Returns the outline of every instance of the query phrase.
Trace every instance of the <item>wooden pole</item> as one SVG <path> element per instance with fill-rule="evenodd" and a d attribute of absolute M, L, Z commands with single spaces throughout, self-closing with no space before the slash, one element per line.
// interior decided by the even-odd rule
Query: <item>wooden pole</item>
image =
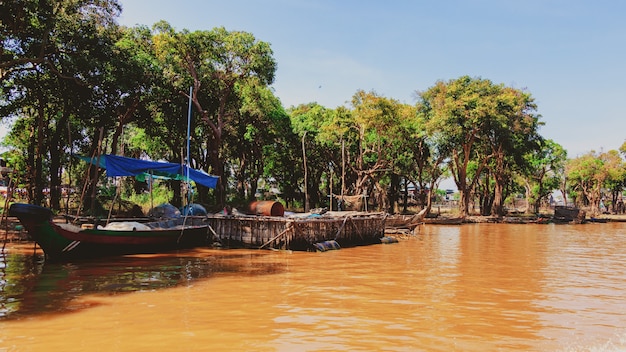
<path fill-rule="evenodd" d="M 97 154 L 95 171 L 95 175 L 93 181 L 92 191 L 91 196 L 92 197 L 91 202 L 91 215 L 94 215 L 96 199 L 97 189 L 97 185 L 99 173 L 99 168 L 101 155 L 101 151 L 104 131 L 104 127 L 101 127 L 99 137 L 97 149 Z"/>
<path fill-rule="evenodd" d="M 190 86 L 189 95 L 188 109 L 187 124 L 187 138 L 186 142 L 187 152 L 187 158 L 185 165 L 185 169 L 186 173 L 184 182 L 186 183 L 187 199 L 187 203 L 188 207 L 191 204 L 192 200 L 191 188 L 189 179 L 190 175 L 190 128 L 192 112 L 192 100 L 193 88 L 194 87 Z M 186 212 L 189 213 L 189 207 Z"/>
<path fill-rule="evenodd" d="M 305 197 L 304 212 L 309 212 L 310 208 L 309 199 L 308 189 L 307 178 L 308 177 L 307 172 L 306 152 L 305 149 L 305 139 L 307 132 L 308 131 L 305 131 L 302 137 L 302 148 L 303 156 L 304 178 L 304 187 Z"/>
<path fill-rule="evenodd" d="M 345 142 L 342 137 L 342 181 L 341 190 L 342 202 L 343 200 L 344 193 L 345 187 Z"/>
<path fill-rule="evenodd" d="M 329 204 L 329 208 L 331 212 L 333 209 L 333 173 L 331 170 L 330 175 L 330 183 L 329 181 L 330 187 L 330 191 Z"/>
<path fill-rule="evenodd" d="M 261 249 L 270 243 L 286 233 L 293 228 L 293 222 L 292 224 L 291 224 L 284 230 L 277 235 L 272 238 L 265 243 L 261 246 L 258 248 Z"/>

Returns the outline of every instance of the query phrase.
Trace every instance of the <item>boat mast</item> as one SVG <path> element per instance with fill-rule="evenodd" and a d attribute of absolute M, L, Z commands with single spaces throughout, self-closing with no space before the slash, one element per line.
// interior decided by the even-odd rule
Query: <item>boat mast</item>
<path fill-rule="evenodd" d="M 188 208 L 187 212 L 191 211 L 190 210 L 190 206 L 192 198 L 191 195 L 191 188 L 189 179 L 190 175 L 190 170 L 189 172 L 190 164 L 190 127 L 192 111 L 192 98 L 193 88 L 194 87 L 190 86 L 189 93 L 188 113 L 187 126 L 187 138 L 186 142 L 187 152 L 187 156 L 185 166 L 185 180 L 187 187 L 187 204 Z"/>

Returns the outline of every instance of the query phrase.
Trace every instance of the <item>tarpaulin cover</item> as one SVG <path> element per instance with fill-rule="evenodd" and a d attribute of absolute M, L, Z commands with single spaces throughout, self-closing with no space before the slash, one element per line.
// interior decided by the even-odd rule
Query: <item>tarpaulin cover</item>
<path fill-rule="evenodd" d="M 102 168 L 106 169 L 106 173 L 109 177 L 132 176 L 143 177 L 147 174 L 173 179 L 183 180 L 188 179 L 209 188 L 215 188 L 219 177 L 210 175 L 200 170 L 193 169 L 176 163 L 150 161 L 107 154 L 99 156 L 99 164 L 97 157 L 91 158 L 83 156 L 76 156 L 79 158 L 94 165 L 98 164 Z"/>

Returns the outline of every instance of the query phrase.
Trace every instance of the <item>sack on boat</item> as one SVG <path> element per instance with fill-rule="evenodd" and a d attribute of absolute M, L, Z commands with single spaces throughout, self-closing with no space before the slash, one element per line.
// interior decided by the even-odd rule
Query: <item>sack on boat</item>
<path fill-rule="evenodd" d="M 189 215 L 194 216 L 206 216 L 207 214 L 207 210 L 202 205 L 193 203 L 195 204 L 190 204 L 180 209 L 181 215 L 185 216 Z"/>
<path fill-rule="evenodd" d="M 164 203 L 156 206 L 149 211 L 148 216 L 156 218 L 176 218 L 181 216 L 180 210 L 174 206 L 168 203 Z"/>
<path fill-rule="evenodd" d="M 113 222 L 103 227 L 98 225 L 98 229 L 110 230 L 117 231 L 125 231 L 148 230 L 151 228 L 144 224 L 137 222 Z"/>

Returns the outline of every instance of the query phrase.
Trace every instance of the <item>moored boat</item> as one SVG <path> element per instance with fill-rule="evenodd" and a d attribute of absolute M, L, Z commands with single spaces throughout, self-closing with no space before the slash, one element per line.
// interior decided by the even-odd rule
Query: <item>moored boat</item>
<path fill-rule="evenodd" d="M 426 208 L 416 214 L 408 215 L 398 215 L 396 214 L 392 215 L 388 215 L 385 222 L 385 228 L 390 230 L 399 229 L 407 229 L 412 231 L 415 227 L 423 223 L 427 210 Z"/>
<path fill-rule="evenodd" d="M 55 221 L 52 211 L 47 208 L 31 204 L 15 203 L 9 208 L 9 216 L 17 217 L 32 238 L 43 250 L 47 260 L 61 260 L 81 258 L 91 258 L 112 255 L 143 253 L 151 253 L 191 247 L 209 243 L 212 238 L 206 217 L 196 217 L 190 216 L 143 223 L 136 222 L 112 223 L 104 227 L 100 226 L 77 226 L 72 224 Z"/>
<path fill-rule="evenodd" d="M 442 217 L 428 218 L 429 217 L 422 219 L 425 224 L 449 225 L 460 225 L 464 222 L 464 218 L 462 217 Z"/>

